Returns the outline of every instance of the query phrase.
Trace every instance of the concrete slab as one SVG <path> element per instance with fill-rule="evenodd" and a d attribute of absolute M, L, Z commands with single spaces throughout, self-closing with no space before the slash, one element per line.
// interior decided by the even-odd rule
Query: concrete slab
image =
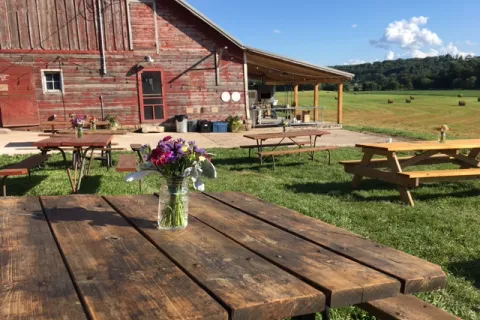
<path fill-rule="evenodd" d="M 255 141 L 243 137 L 243 133 L 151 133 L 147 134 L 143 133 L 130 133 L 120 136 L 115 136 L 113 141 L 119 144 L 119 146 L 128 150 L 131 143 L 149 144 L 153 147 L 162 139 L 166 136 L 170 135 L 176 138 L 183 138 L 189 141 L 196 141 L 199 146 L 209 149 L 214 148 L 234 148 L 242 145 L 255 144 Z M 0 135 L 0 154 L 9 154 L 7 155 L 38 153 L 38 150 L 32 146 L 33 142 L 47 138 L 38 136 L 39 132 L 15 131 L 10 131 L 9 133 Z M 330 132 L 331 134 L 324 136 L 317 140 L 317 146 L 330 145 L 344 147 L 353 146 L 357 143 L 366 143 L 385 142 L 388 137 L 379 135 L 366 134 L 345 130 L 325 130 Z M 271 132 L 281 132 L 281 128 L 269 128 L 267 129 L 256 129 L 252 132 L 258 133 Z"/>

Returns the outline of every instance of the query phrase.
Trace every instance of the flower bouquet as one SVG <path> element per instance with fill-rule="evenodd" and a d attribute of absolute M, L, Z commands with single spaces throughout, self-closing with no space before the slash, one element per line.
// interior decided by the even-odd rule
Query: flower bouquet
<path fill-rule="evenodd" d="M 93 116 L 90 119 L 90 127 L 92 131 L 96 131 L 97 127 L 97 118 Z"/>
<path fill-rule="evenodd" d="M 445 143 L 447 138 L 447 132 L 449 131 L 449 127 L 448 126 L 444 124 L 438 129 L 440 133 L 440 137 L 439 142 L 441 143 Z"/>
<path fill-rule="evenodd" d="M 131 174 L 126 177 L 126 181 L 131 181 L 140 180 L 150 174 L 161 174 L 164 179 L 159 195 L 158 218 L 158 229 L 169 230 L 184 229 L 188 224 L 188 182 L 190 178 L 193 182 L 195 190 L 204 191 L 205 187 L 200 177 L 203 175 L 210 178 L 216 178 L 216 170 L 210 160 L 210 155 L 205 150 L 200 148 L 192 141 L 187 143 L 184 139 L 173 139 L 169 135 L 159 142 L 156 148 L 150 151 L 150 146 L 144 146 L 147 152 L 145 162 L 140 164 L 137 172 Z"/>
<path fill-rule="evenodd" d="M 77 138 L 82 138 L 83 136 L 83 125 L 84 125 L 87 118 L 87 115 L 81 116 L 73 114 L 70 114 L 72 126 L 75 130 L 76 128 L 76 134 Z"/>

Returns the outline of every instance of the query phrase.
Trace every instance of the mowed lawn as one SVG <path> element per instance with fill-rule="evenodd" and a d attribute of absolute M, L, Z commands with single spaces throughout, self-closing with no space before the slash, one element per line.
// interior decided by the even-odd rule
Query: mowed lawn
<path fill-rule="evenodd" d="M 343 159 L 360 159 L 361 153 L 351 147 L 333 151 L 333 165 L 327 166 L 325 154 L 319 154 L 315 162 L 309 161 L 306 155 L 296 155 L 279 158 L 275 172 L 268 166 L 260 167 L 256 159 L 248 160 L 246 150 L 228 149 L 211 150 L 216 154 L 214 161 L 218 170 L 218 179 L 207 181 L 207 191 L 238 191 L 250 193 L 268 201 L 284 206 L 359 234 L 385 245 L 390 246 L 440 265 L 448 275 L 448 289 L 430 293 L 421 293 L 419 297 L 464 319 L 480 320 L 480 182 L 469 181 L 425 186 L 413 192 L 417 207 L 411 208 L 401 203 L 396 188 L 391 185 L 371 180 L 365 180 L 360 190 L 355 191 L 350 188 L 351 178 L 337 162 Z M 31 186 L 26 177 L 11 178 L 8 182 L 9 195 L 21 196 L 28 195 L 65 195 L 71 192 L 66 173 L 62 168 L 60 158 L 57 154 L 47 164 L 46 169 L 33 171 Z M 138 183 L 125 183 L 124 175 L 112 170 L 107 170 L 95 162 L 91 175 L 83 181 L 81 193 L 106 195 L 113 194 L 138 194 Z M 357 308 L 344 308 L 333 311 L 333 319 L 372 319 Z M 149 194 L 158 191 L 160 180 L 158 176 L 150 176 L 145 180 L 143 193 Z M 0 156 L 0 168 L 19 161 L 22 157 Z"/>
<path fill-rule="evenodd" d="M 451 128 L 450 137 L 480 137 L 479 113 L 480 109 L 480 103 L 478 99 L 480 95 L 480 90 L 446 90 L 444 91 L 392 91 L 370 92 L 360 92 L 356 95 L 352 92 L 344 92 L 344 125 L 364 126 L 378 128 L 383 128 L 407 131 L 422 134 L 435 134 L 435 128 L 447 123 Z M 326 121 L 336 121 L 336 100 L 337 92 L 331 91 L 320 91 L 320 105 L 325 107 Z M 300 106 L 313 106 L 313 91 L 299 92 Z M 283 92 L 276 92 L 280 104 L 291 103 L 292 94 Z M 467 103 L 465 107 L 460 107 L 457 103 L 461 100 Z M 406 103 L 406 98 L 415 97 L 410 103 Z M 393 100 L 394 104 L 388 104 L 389 99 Z M 459 94 L 465 95 L 459 98 Z"/>

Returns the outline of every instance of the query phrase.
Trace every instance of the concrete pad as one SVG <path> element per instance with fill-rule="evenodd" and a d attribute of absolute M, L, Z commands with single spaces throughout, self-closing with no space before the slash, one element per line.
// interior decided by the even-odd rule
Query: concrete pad
<path fill-rule="evenodd" d="M 241 133 L 129 133 L 115 136 L 113 142 L 118 143 L 118 147 L 124 148 L 130 151 L 130 144 L 134 143 L 149 144 L 153 147 L 157 145 L 158 141 L 169 135 L 175 138 L 182 138 L 188 141 L 195 141 L 200 146 L 207 149 L 216 148 L 234 148 L 243 145 L 257 144 L 254 140 L 248 139 L 243 137 L 246 132 Z M 38 136 L 39 132 L 19 131 L 12 131 L 7 134 L 0 135 L 0 154 L 23 154 L 38 153 L 37 149 L 31 143 L 47 138 Z M 332 146 L 349 147 L 353 146 L 357 143 L 367 143 L 384 142 L 389 138 L 385 136 L 361 133 L 345 130 L 325 130 L 331 133 L 322 137 L 317 140 L 317 146 Z M 256 129 L 247 133 L 281 132 L 281 128 L 269 128 L 267 129 Z M 275 140 L 269 140 L 269 142 L 275 142 Z M 300 129 L 288 129 L 291 130 L 302 130 Z"/>

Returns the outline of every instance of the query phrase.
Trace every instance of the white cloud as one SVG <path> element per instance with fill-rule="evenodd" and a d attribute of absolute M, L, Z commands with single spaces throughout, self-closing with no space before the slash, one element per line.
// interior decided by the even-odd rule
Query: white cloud
<path fill-rule="evenodd" d="M 468 40 L 467 41 L 466 39 L 465 44 L 469 46 L 473 46 L 477 44 L 476 43 L 472 41 Z"/>
<path fill-rule="evenodd" d="M 387 52 L 386 56 L 386 60 L 394 60 L 396 56 L 395 53 L 391 50 Z"/>
<path fill-rule="evenodd" d="M 378 40 L 371 40 L 370 43 L 375 46 L 382 48 L 389 48 L 393 45 L 398 45 L 403 48 L 420 48 L 426 45 L 441 45 L 442 41 L 437 34 L 426 28 L 421 28 L 420 26 L 425 24 L 429 21 L 427 17 L 420 16 L 411 18 L 410 21 L 404 20 L 395 21 L 389 24 L 385 30 L 383 36 Z"/>
<path fill-rule="evenodd" d="M 472 52 L 464 52 L 451 43 L 443 47 L 443 41 L 436 33 L 423 26 L 428 23 L 428 17 L 420 16 L 413 17 L 408 21 L 404 19 L 395 21 L 389 24 L 385 30 L 381 38 L 377 40 L 370 40 L 370 45 L 387 50 L 388 50 L 385 56 L 387 60 L 397 59 L 401 57 L 410 58 L 408 57 L 421 58 L 449 54 L 453 56 L 458 56 L 477 55 Z M 402 52 L 395 53 L 393 48 L 399 48 Z M 468 40 L 464 44 L 471 45 L 475 44 Z"/>
<path fill-rule="evenodd" d="M 352 26 L 352 28 L 356 28 L 359 26 L 356 24 L 352 24 L 351 28 Z"/>
<path fill-rule="evenodd" d="M 273 32 L 274 33 L 278 34 L 282 32 L 281 31 L 277 29 L 274 29 Z"/>
<path fill-rule="evenodd" d="M 467 55 L 473 56 L 477 55 L 473 52 L 464 52 L 458 49 L 459 48 L 452 44 L 454 43 L 449 43 L 447 46 L 440 48 L 439 53 L 442 55 L 450 54 L 451 55 L 455 57 L 458 56 L 466 57 Z"/>
<path fill-rule="evenodd" d="M 355 65 L 367 63 L 367 61 L 360 59 L 351 59 L 346 62 L 344 62 L 344 65 Z"/>

